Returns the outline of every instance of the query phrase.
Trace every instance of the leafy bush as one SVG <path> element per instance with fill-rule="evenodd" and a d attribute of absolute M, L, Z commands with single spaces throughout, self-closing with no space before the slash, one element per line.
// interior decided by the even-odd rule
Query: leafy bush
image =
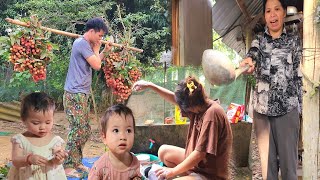
<path fill-rule="evenodd" d="M 45 32 L 44 30 L 40 29 L 41 25 L 36 16 L 32 16 L 29 21 L 27 21 L 29 28 L 17 28 L 9 33 L 9 37 L 3 35 L 0 39 L 0 45 L 2 48 L 0 55 L 5 54 L 6 57 L 9 52 L 8 61 L 14 65 L 14 71 L 21 72 L 29 72 L 32 78 L 34 82 L 46 79 L 46 66 L 53 57 L 53 44 L 49 42 L 50 33 Z"/>
<path fill-rule="evenodd" d="M 112 93 L 116 95 L 117 97 L 117 102 L 122 102 L 128 99 L 128 98 L 131 94 L 131 89 L 133 84 L 138 80 L 139 80 L 142 74 L 139 68 L 140 66 L 140 62 L 138 61 L 126 51 L 121 51 L 119 52 L 110 52 L 105 59 L 105 64 L 103 68 L 107 85 L 112 89 Z"/>
<path fill-rule="evenodd" d="M 10 168 L 6 165 L 2 167 L 0 167 L 0 174 L 1 174 L 5 177 L 7 177 L 8 173 Z M 0 178 L 1 180 L 1 176 Z"/>

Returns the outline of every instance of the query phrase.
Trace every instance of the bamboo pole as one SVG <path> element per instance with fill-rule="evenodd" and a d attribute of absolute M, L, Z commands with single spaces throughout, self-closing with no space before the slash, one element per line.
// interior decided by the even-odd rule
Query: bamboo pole
<path fill-rule="evenodd" d="M 49 31 L 55 34 L 57 34 L 67 36 L 74 38 L 77 38 L 82 35 L 59 30 L 46 27 L 42 26 L 40 26 L 40 29 L 47 31 Z M 109 45 L 121 48 L 125 48 L 129 50 L 136 51 L 140 53 L 144 52 L 143 51 L 143 50 L 138 48 L 132 47 L 127 47 L 124 45 L 115 43 L 102 40 L 100 41 L 104 44 L 110 43 L 109 44 Z M 19 26 L 29 27 L 29 25 L 27 23 L 17 20 L 9 18 L 5 18 L 6 21 L 12 24 L 21 25 Z"/>
<path fill-rule="evenodd" d="M 303 179 L 308 180 L 314 180 L 319 179 L 320 160 L 319 151 L 320 151 L 319 147 L 320 143 L 319 132 L 320 128 L 319 123 L 319 90 L 315 90 L 314 84 L 311 82 L 319 82 L 320 73 L 320 65 L 319 60 L 317 56 L 317 49 L 320 45 L 320 31 L 315 21 L 315 14 L 317 5 L 317 0 L 304 0 L 304 8 L 303 15 L 304 13 L 303 30 L 303 40 L 304 58 L 302 63 L 302 67 L 304 74 L 303 84 L 303 88 L 306 92 L 303 97 L 303 114 L 302 112 L 303 120 L 302 130 L 303 148 L 304 149 L 303 156 Z M 305 49 L 313 49 L 311 52 Z M 315 93 L 311 92 L 315 91 Z"/>
<path fill-rule="evenodd" d="M 97 108 L 95 100 L 94 93 L 91 85 L 90 90 L 90 92 L 92 100 L 94 111 L 95 115 L 95 119 L 98 124 L 99 125 L 100 125 L 97 111 Z"/>

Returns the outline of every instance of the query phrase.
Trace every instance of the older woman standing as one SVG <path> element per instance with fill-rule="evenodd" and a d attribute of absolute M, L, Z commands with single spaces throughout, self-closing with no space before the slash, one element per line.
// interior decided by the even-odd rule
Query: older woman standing
<path fill-rule="evenodd" d="M 302 77 L 299 70 L 299 66 L 302 56 L 301 42 L 298 36 L 292 33 L 288 33 L 284 26 L 284 19 L 286 15 L 286 6 L 281 0 L 266 0 L 264 3 L 264 15 L 266 22 L 265 32 L 254 40 L 246 58 L 241 62 L 240 66 L 247 64 L 251 67 L 246 73 L 255 72 L 256 84 L 254 91 L 253 103 L 254 111 L 254 124 L 258 142 L 258 146 L 261 162 L 263 179 L 273 180 L 278 178 L 278 172 L 280 167 L 282 179 L 287 180 L 292 180 L 297 179 L 298 147 L 299 131 L 300 124 L 299 119 L 299 113 L 301 113 L 302 91 Z M 257 62 L 254 65 L 253 61 Z"/>

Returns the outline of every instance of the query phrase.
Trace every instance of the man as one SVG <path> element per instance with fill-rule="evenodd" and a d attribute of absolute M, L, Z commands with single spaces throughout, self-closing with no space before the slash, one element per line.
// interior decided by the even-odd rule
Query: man
<path fill-rule="evenodd" d="M 103 36 L 108 33 L 107 27 L 102 18 L 93 18 L 88 20 L 85 26 L 85 31 L 84 35 L 75 40 L 72 47 L 69 66 L 64 89 L 63 103 L 67 118 L 70 124 L 70 129 L 67 140 L 66 148 L 69 152 L 69 156 L 64 163 L 64 165 L 67 176 L 77 177 L 81 175 L 77 173 L 77 169 L 88 172 L 88 168 L 81 163 L 82 157 L 82 150 L 90 135 L 91 129 L 88 118 L 89 108 L 88 101 L 90 93 L 90 89 L 92 80 L 92 68 L 98 71 L 101 67 L 101 62 L 104 57 L 104 52 L 110 51 L 111 47 L 107 44 L 101 53 L 99 53 L 101 45 L 100 39 L 102 41 Z"/>

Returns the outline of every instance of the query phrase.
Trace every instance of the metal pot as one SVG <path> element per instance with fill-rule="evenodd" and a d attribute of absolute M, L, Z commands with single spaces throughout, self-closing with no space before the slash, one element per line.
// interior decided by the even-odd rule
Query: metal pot
<path fill-rule="evenodd" d="M 235 69 L 229 58 L 226 55 L 219 51 L 211 49 L 208 49 L 203 52 L 202 59 L 202 65 L 205 77 L 212 85 L 218 85 L 218 86 L 232 83 L 236 78 L 249 69 L 249 66 L 242 67 L 237 69 Z"/>

